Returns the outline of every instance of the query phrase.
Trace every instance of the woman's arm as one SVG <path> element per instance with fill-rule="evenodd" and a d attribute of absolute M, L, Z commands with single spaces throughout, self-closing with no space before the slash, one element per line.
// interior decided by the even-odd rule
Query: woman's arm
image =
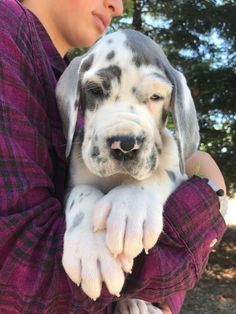
<path fill-rule="evenodd" d="M 213 181 L 219 188 L 224 190 L 224 191 L 226 195 L 226 188 L 224 179 L 222 174 L 218 166 L 213 158 L 208 153 L 200 151 L 197 151 L 186 163 L 186 172 L 189 177 L 193 176 L 194 175 L 199 175 Z"/>

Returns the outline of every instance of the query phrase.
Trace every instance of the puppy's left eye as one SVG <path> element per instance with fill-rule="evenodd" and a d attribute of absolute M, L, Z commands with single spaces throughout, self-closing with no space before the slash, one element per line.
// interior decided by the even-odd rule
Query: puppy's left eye
<path fill-rule="evenodd" d="M 157 94 L 154 94 L 149 98 L 153 101 L 159 101 L 164 99 L 164 97 Z"/>

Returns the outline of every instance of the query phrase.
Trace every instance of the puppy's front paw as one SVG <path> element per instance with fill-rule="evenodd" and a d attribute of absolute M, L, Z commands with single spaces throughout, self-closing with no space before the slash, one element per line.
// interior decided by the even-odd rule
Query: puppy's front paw
<path fill-rule="evenodd" d="M 148 314 L 148 311 L 146 303 L 142 300 L 136 299 L 125 299 L 127 300 L 122 300 L 117 302 L 117 304 L 115 308 L 114 314 Z"/>
<path fill-rule="evenodd" d="M 131 185 L 120 186 L 115 188 L 102 198 L 97 205 L 94 215 L 94 225 L 97 231 L 106 228 L 106 243 L 112 253 L 116 256 L 122 253 L 126 256 L 132 258 L 136 257 L 144 248 L 146 252 L 154 246 L 163 228 L 162 207 L 158 198 L 154 193 L 151 193 L 139 186 Z"/>
<path fill-rule="evenodd" d="M 96 201 L 103 196 L 102 195 L 93 191 L 81 191 L 81 189 L 75 193 L 71 193 L 67 203 L 68 205 L 66 211 L 66 230 L 64 238 L 64 248 L 62 261 L 64 269 L 72 281 L 78 285 L 81 285 L 83 291 L 91 298 L 95 300 L 100 296 L 103 282 L 105 283 L 110 293 L 118 296 L 122 288 L 124 281 L 124 275 L 120 261 L 114 258 L 105 243 L 105 232 L 103 231 L 93 232 L 92 217 Z M 79 200 L 79 195 L 83 196 Z"/>
<path fill-rule="evenodd" d="M 163 314 L 163 313 L 159 308 L 155 307 L 150 303 L 148 303 L 142 300 L 136 299 L 128 299 L 124 300 L 118 301 L 114 312 L 114 314 Z"/>
<path fill-rule="evenodd" d="M 74 231 L 73 233 L 65 235 L 64 244 L 64 249 L 62 262 L 65 270 L 72 281 L 79 285 L 81 284 L 82 289 L 91 299 L 95 300 L 101 295 L 102 283 L 104 281 L 108 289 L 111 294 L 118 296 L 122 288 L 124 281 L 124 274 L 119 260 L 114 258 L 108 249 L 105 244 L 105 235 L 104 231 L 99 231 L 95 234 L 92 230 L 88 231 L 84 230 L 83 232 L 78 232 Z"/>

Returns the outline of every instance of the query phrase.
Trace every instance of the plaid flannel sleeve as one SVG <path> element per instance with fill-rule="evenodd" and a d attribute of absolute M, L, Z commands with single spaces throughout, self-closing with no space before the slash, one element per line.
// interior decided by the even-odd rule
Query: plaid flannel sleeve
<path fill-rule="evenodd" d="M 179 313 L 186 291 L 193 288 L 202 275 L 208 261 L 209 255 L 212 249 L 212 244 L 220 241 L 226 229 L 226 226 L 223 218 L 219 211 L 219 201 L 218 196 L 208 184 L 206 180 L 195 176 L 182 184 L 169 198 L 165 206 L 164 215 L 164 230 L 159 239 L 155 247 L 146 256 L 142 254 L 137 258 L 133 272 L 126 280 L 126 285 L 124 289 L 124 295 L 132 296 L 146 300 L 153 303 L 160 303 L 166 301 L 174 314 Z"/>
<path fill-rule="evenodd" d="M 66 276 L 61 265 L 62 239 L 64 231 L 64 218 L 60 203 L 54 195 L 52 149 L 50 134 L 50 127 L 45 110 L 40 101 L 44 97 L 41 84 L 36 72 L 36 60 L 31 48 L 30 30 L 22 26 L 18 18 L 10 10 L 13 0 L 7 4 L 0 2 L 0 32 L 1 36 L 0 45 L 0 167 L 1 171 L 0 180 L 0 289 L 0 313 L 43 313 L 43 309 L 53 307 L 53 313 L 61 313 L 62 304 L 68 305 L 70 294 Z"/>

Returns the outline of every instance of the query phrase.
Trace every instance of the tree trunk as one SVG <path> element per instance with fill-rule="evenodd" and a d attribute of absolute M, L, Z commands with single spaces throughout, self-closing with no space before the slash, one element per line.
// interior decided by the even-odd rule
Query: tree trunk
<path fill-rule="evenodd" d="M 133 28 L 138 31 L 141 31 L 142 29 L 142 9 L 143 1 L 141 0 L 134 0 L 134 10 L 133 17 L 132 28 Z"/>

